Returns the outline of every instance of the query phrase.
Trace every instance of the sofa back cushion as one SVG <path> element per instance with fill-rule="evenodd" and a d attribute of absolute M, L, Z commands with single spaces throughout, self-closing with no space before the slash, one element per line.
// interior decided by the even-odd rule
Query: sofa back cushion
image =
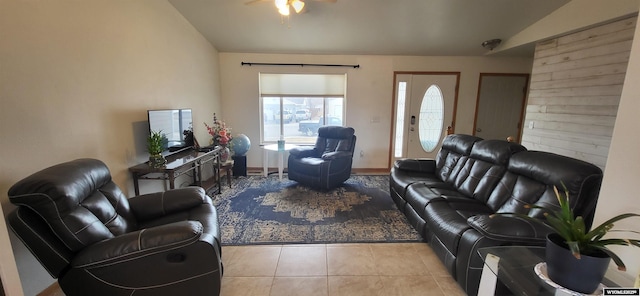
<path fill-rule="evenodd" d="M 77 251 L 96 242 L 116 236 L 136 229 L 136 222 L 130 211 L 128 200 L 111 179 L 110 173 L 105 164 L 98 160 L 92 159 L 80 159 L 56 165 L 35 173 L 12 186 L 8 193 L 10 201 L 16 205 L 30 208 L 46 222 L 58 238 L 72 251 Z"/>
<path fill-rule="evenodd" d="M 323 126 L 318 129 L 318 137 L 315 146 L 315 150 L 319 153 L 318 157 L 325 153 L 340 151 L 353 152 L 355 147 L 354 129 L 350 127 L 332 126 Z"/>
<path fill-rule="evenodd" d="M 577 215 L 582 215 L 589 227 L 593 219 L 603 173 L 601 169 L 594 165 L 580 160 L 542 151 L 527 151 L 513 155 L 507 167 L 508 171 L 501 180 L 499 185 L 493 192 L 488 202 L 489 206 L 499 212 L 512 212 L 527 213 L 533 217 L 542 218 L 543 213 L 536 209 L 529 210 L 523 207 L 527 204 L 549 207 L 558 207 L 557 198 L 553 189 L 554 185 L 562 192 L 564 183 L 569 193 L 569 200 L 572 208 Z"/>
<path fill-rule="evenodd" d="M 527 150 L 522 145 L 501 140 L 482 140 L 474 144 L 468 159 L 461 168 L 455 180 L 454 184 L 458 191 L 481 202 L 486 203 L 491 193 L 507 170 L 507 166 L 512 155 Z"/>
<path fill-rule="evenodd" d="M 469 135 L 459 134 L 451 134 L 444 139 L 442 146 L 436 157 L 436 173 L 439 179 L 451 185 L 453 185 L 455 178 L 463 165 L 467 160 L 475 143 L 482 140 L 481 138 Z"/>

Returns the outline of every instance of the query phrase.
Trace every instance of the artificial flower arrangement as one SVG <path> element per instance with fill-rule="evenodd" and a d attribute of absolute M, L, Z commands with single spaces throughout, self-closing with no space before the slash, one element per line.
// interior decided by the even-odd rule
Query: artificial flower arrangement
<path fill-rule="evenodd" d="M 216 114 L 214 112 L 213 117 L 213 125 L 209 126 L 205 121 L 204 125 L 207 127 L 208 132 L 212 137 L 212 144 L 218 146 L 227 146 L 233 138 L 231 134 L 231 128 L 227 127 L 225 121 L 218 121 Z"/>

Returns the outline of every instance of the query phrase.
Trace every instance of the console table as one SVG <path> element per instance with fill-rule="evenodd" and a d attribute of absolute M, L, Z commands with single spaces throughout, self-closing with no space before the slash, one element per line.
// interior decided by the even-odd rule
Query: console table
<path fill-rule="evenodd" d="M 205 152 L 200 152 L 192 149 L 167 156 L 167 163 L 164 167 L 156 168 L 149 166 L 147 162 L 139 164 L 129 168 L 133 178 L 134 188 L 136 196 L 140 194 L 139 189 L 139 180 L 158 180 L 169 181 L 169 189 L 175 189 L 175 179 L 180 176 L 188 172 L 193 172 L 193 184 L 202 187 L 206 190 L 217 186 L 218 193 L 222 191 L 221 186 L 220 165 L 219 156 L 220 148 L 216 146 L 213 150 Z M 205 164 L 211 164 L 213 172 L 213 178 L 208 180 L 203 180 L 202 175 L 202 170 Z"/>

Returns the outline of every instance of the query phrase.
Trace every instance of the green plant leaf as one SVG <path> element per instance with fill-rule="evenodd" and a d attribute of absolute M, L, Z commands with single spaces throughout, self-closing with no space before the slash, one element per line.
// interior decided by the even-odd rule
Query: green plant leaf
<path fill-rule="evenodd" d="M 614 253 L 610 250 L 605 247 L 598 246 L 594 246 L 594 248 L 598 249 L 607 254 L 614 262 L 617 266 L 619 271 L 626 271 L 626 267 L 622 260 Z"/>
<path fill-rule="evenodd" d="M 640 234 L 640 231 L 628 230 L 614 230 L 614 223 L 627 218 L 636 217 L 640 217 L 640 214 L 631 213 L 621 214 L 609 219 L 598 226 L 593 228 L 589 231 L 582 216 L 575 216 L 571 207 L 569 200 L 569 192 L 564 183 L 562 181 L 563 192 L 560 192 L 557 187 L 553 187 L 559 205 L 559 209 L 553 209 L 533 204 L 526 205 L 525 208 L 530 209 L 538 209 L 543 211 L 545 220 L 534 218 L 524 214 L 514 213 L 497 213 L 491 216 L 497 215 L 514 216 L 544 225 L 562 237 L 565 242 L 568 246 L 573 255 L 579 258 L 581 252 L 585 252 L 589 253 L 595 250 L 601 250 L 612 258 L 620 270 L 626 270 L 626 267 L 620 258 L 605 246 L 612 245 L 631 246 L 640 247 L 640 240 L 634 239 L 610 238 L 603 238 L 610 232 L 624 232 Z"/>
<path fill-rule="evenodd" d="M 613 228 L 614 224 L 614 222 L 620 221 L 620 220 L 632 217 L 640 217 L 640 215 L 639 214 L 631 213 L 627 213 L 625 214 L 621 214 L 614 217 L 604 222 L 598 226 L 594 228 L 592 228 L 591 232 L 594 232 L 594 236 L 601 233 L 605 233 L 609 231 Z"/>
<path fill-rule="evenodd" d="M 640 240 L 630 239 L 628 239 L 629 244 L 637 247 L 640 247 Z"/>

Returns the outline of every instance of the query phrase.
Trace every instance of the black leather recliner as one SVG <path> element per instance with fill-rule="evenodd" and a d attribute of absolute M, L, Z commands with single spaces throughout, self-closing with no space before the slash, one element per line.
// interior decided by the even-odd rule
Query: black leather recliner
<path fill-rule="evenodd" d="M 33 174 L 12 186 L 8 193 L 10 201 L 18 206 L 7 218 L 12 229 L 53 277 L 57 278 L 62 289 L 67 295 L 219 295 L 222 274 L 220 234 L 216 210 L 211 200 L 200 187 L 190 187 L 143 195 L 128 199 L 112 180 L 109 170 L 103 162 L 93 159 L 79 159 L 53 166 Z"/>
<path fill-rule="evenodd" d="M 354 129 L 350 127 L 330 126 L 323 126 L 318 129 L 318 137 L 314 147 L 300 147 L 290 150 L 290 154 L 288 160 L 288 178 L 310 187 L 322 190 L 329 190 L 339 186 L 350 177 L 351 173 L 353 154 L 355 148 L 356 138 Z"/>

